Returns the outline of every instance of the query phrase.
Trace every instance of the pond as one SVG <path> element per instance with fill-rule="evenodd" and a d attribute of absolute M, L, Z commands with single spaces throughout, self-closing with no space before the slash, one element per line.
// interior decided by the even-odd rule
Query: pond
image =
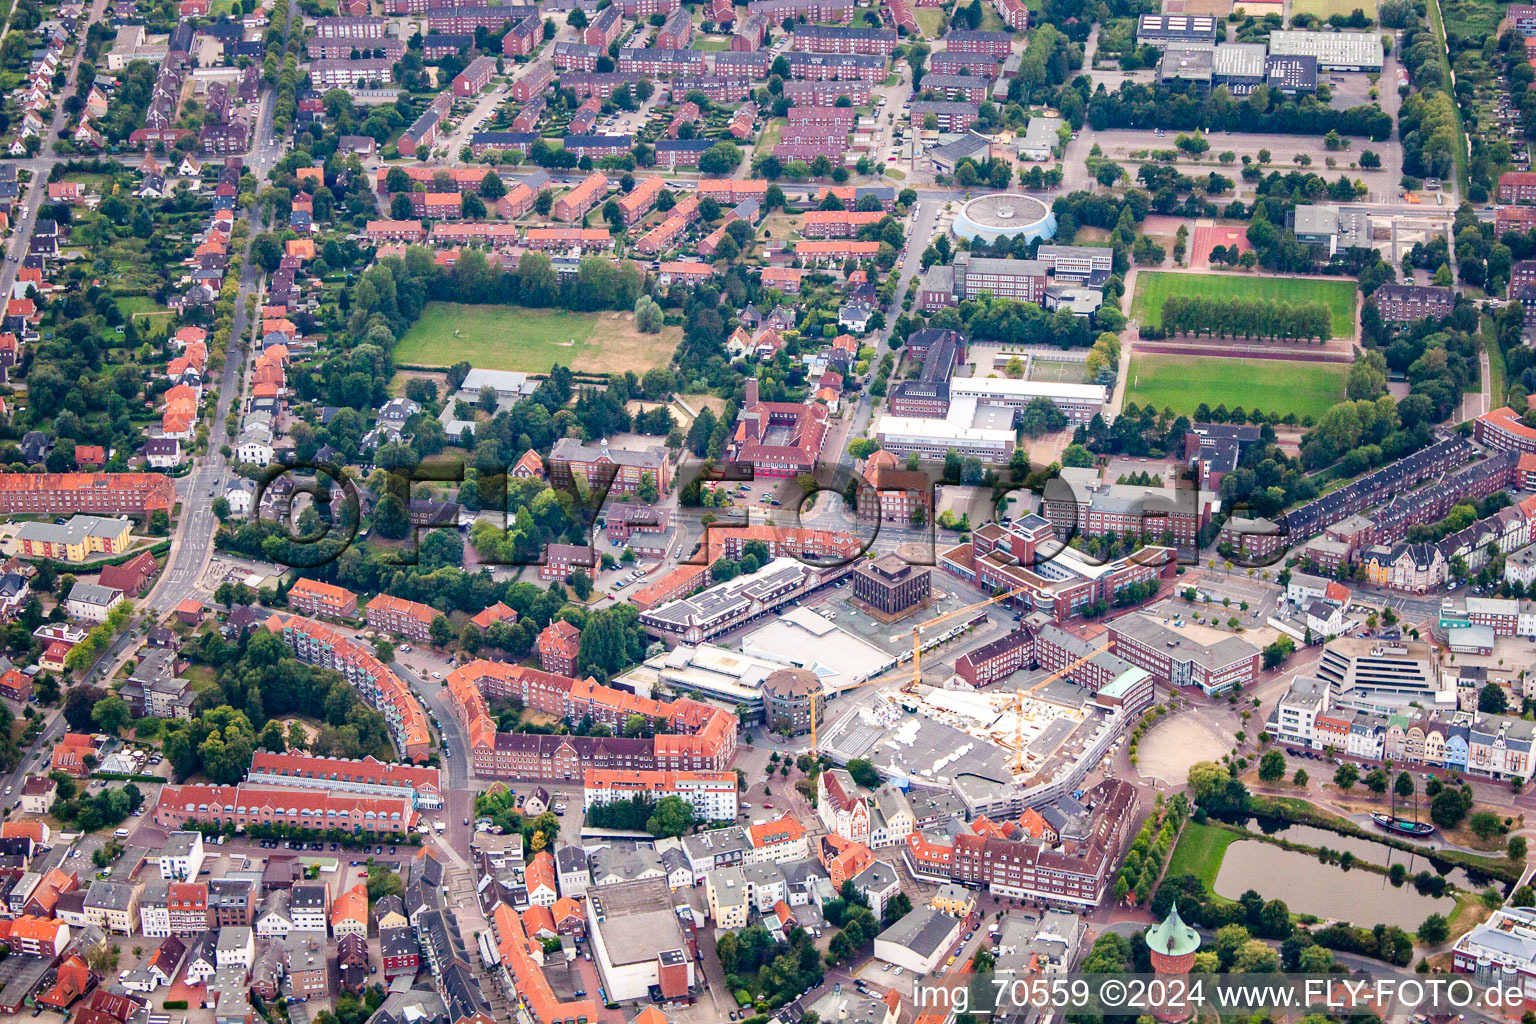
<path fill-rule="evenodd" d="M 1449 917 L 1457 904 L 1452 896 L 1433 897 L 1419 893 L 1410 881 L 1395 886 L 1388 876 L 1367 870 L 1321 863 L 1315 855 L 1286 849 L 1256 839 L 1233 842 L 1226 850 L 1213 888 L 1218 895 L 1234 900 L 1251 888 L 1267 899 L 1281 898 L 1293 913 L 1311 914 L 1325 920 L 1341 919 L 1366 928 L 1382 922 L 1413 931 L 1433 912 Z M 1404 853 L 1384 844 L 1304 825 L 1262 820 L 1251 822 L 1266 834 L 1280 836 L 1291 842 L 1353 854 L 1358 859 L 1385 866 L 1401 862 L 1411 876 L 1425 870 L 1434 871 L 1462 889 L 1475 890 L 1486 884 L 1458 868 L 1442 873 L 1424 857 Z"/>
<path fill-rule="evenodd" d="M 1244 827 L 1297 844 L 1315 848 L 1327 848 L 1336 852 L 1350 852 L 1358 859 L 1389 868 L 1401 862 L 1410 877 L 1426 870 L 1445 878 L 1450 883 L 1464 890 L 1478 891 L 1498 882 L 1483 875 L 1460 868 L 1444 868 L 1425 856 L 1404 852 L 1384 843 L 1365 838 L 1342 835 L 1322 828 L 1270 818 L 1255 818 L 1243 823 Z"/>

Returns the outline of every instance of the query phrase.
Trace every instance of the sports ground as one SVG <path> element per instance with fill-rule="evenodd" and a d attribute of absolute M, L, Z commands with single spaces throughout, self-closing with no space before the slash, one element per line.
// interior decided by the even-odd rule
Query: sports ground
<path fill-rule="evenodd" d="M 1238 274 L 1210 274 L 1138 271 L 1131 316 L 1146 325 L 1159 326 L 1163 303 L 1169 296 L 1258 299 L 1296 304 L 1320 302 L 1328 306 L 1332 319 L 1332 337 L 1353 338 L 1355 330 L 1356 283 L 1352 280 L 1321 278 L 1292 278 L 1253 276 Z"/>
<path fill-rule="evenodd" d="M 401 366 L 443 368 L 464 360 L 476 368 L 544 373 L 557 363 L 578 371 L 608 374 L 632 370 L 638 373 L 667 364 L 680 339 L 680 328 L 666 326 L 660 334 L 644 334 L 636 330 L 632 313 L 579 313 L 551 309 L 430 302 L 419 319 L 397 343 L 393 358 Z"/>
<path fill-rule="evenodd" d="M 1177 414 L 1192 414 L 1202 402 L 1212 409 L 1224 405 L 1228 410 L 1239 408 L 1317 417 L 1343 399 L 1348 364 L 1276 359 L 1245 359 L 1240 357 L 1134 354 L 1131 360 L 1125 401 L 1142 406 L 1150 404 L 1156 409 L 1170 408 Z"/>

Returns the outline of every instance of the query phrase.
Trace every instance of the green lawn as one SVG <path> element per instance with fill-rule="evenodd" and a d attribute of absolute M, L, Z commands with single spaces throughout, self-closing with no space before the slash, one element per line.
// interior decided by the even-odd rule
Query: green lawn
<path fill-rule="evenodd" d="M 914 15 L 925 37 L 936 38 L 941 34 L 941 29 L 944 13 L 941 8 L 927 7 L 915 9 Z"/>
<path fill-rule="evenodd" d="M 730 46 L 730 39 L 726 37 L 697 36 L 692 43 L 692 48 L 707 52 L 728 50 Z"/>
<path fill-rule="evenodd" d="M 1292 15 L 1303 14 L 1311 14 L 1325 21 L 1334 14 L 1347 16 L 1358 7 L 1369 19 L 1375 20 L 1377 16 L 1377 8 L 1375 0 L 1292 0 Z"/>
<path fill-rule="evenodd" d="M 169 308 L 159 305 L 150 296 L 122 296 L 117 299 L 119 310 L 127 317 L 168 315 L 172 312 Z"/>
<path fill-rule="evenodd" d="M 1347 338 L 1354 337 L 1356 284 L 1351 280 L 1316 278 L 1289 278 L 1140 271 L 1138 275 L 1131 315 L 1142 323 L 1154 326 L 1159 325 L 1163 300 L 1172 295 L 1224 298 L 1253 298 L 1293 303 L 1323 302 L 1328 306 L 1332 315 L 1333 337 Z"/>
<path fill-rule="evenodd" d="M 565 311 L 433 302 L 427 305 L 422 316 L 398 342 L 393 358 L 398 365 L 448 366 L 463 359 L 478 368 L 546 373 L 555 362 L 569 365 L 574 358 L 592 351 L 589 340 L 598 316 Z"/>
<path fill-rule="evenodd" d="M 1317 417 L 1344 398 L 1344 387 L 1349 368 L 1346 364 L 1262 359 L 1145 354 L 1132 356 L 1126 400 L 1144 406 L 1150 403 L 1155 409 L 1171 408 L 1176 413 L 1193 414 L 1202 401 L 1210 407 L 1241 408 Z"/>
<path fill-rule="evenodd" d="M 401 366 L 445 367 L 462 360 L 478 368 L 546 374 L 555 363 L 588 372 L 642 372 L 667 362 L 680 339 L 680 330 L 671 327 L 651 336 L 635 331 L 632 317 L 508 306 L 429 302 L 420 318 L 397 343 L 393 358 Z"/>
<path fill-rule="evenodd" d="M 1240 838 L 1237 834 L 1215 826 L 1200 824 L 1191 821 L 1186 824 L 1179 842 L 1170 858 L 1165 877 L 1171 878 L 1192 874 L 1201 879 L 1207 890 L 1214 893 L 1214 883 L 1227 847 Z"/>

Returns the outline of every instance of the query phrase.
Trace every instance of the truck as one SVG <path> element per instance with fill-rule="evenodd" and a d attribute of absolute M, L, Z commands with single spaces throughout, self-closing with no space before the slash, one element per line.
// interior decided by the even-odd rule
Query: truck
<path fill-rule="evenodd" d="M 438 834 L 443 834 L 445 827 L 444 821 L 438 820 L 433 822 L 433 829 Z"/>

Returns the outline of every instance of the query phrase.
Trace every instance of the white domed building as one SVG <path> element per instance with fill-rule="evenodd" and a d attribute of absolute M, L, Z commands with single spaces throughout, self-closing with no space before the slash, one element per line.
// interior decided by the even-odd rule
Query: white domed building
<path fill-rule="evenodd" d="M 951 226 L 956 237 L 987 242 L 1002 238 L 1012 239 L 1021 236 L 1027 241 L 1054 238 L 1057 228 L 1057 221 L 1049 205 L 1040 199 L 1020 193 L 995 193 L 976 197 L 964 204 Z"/>

